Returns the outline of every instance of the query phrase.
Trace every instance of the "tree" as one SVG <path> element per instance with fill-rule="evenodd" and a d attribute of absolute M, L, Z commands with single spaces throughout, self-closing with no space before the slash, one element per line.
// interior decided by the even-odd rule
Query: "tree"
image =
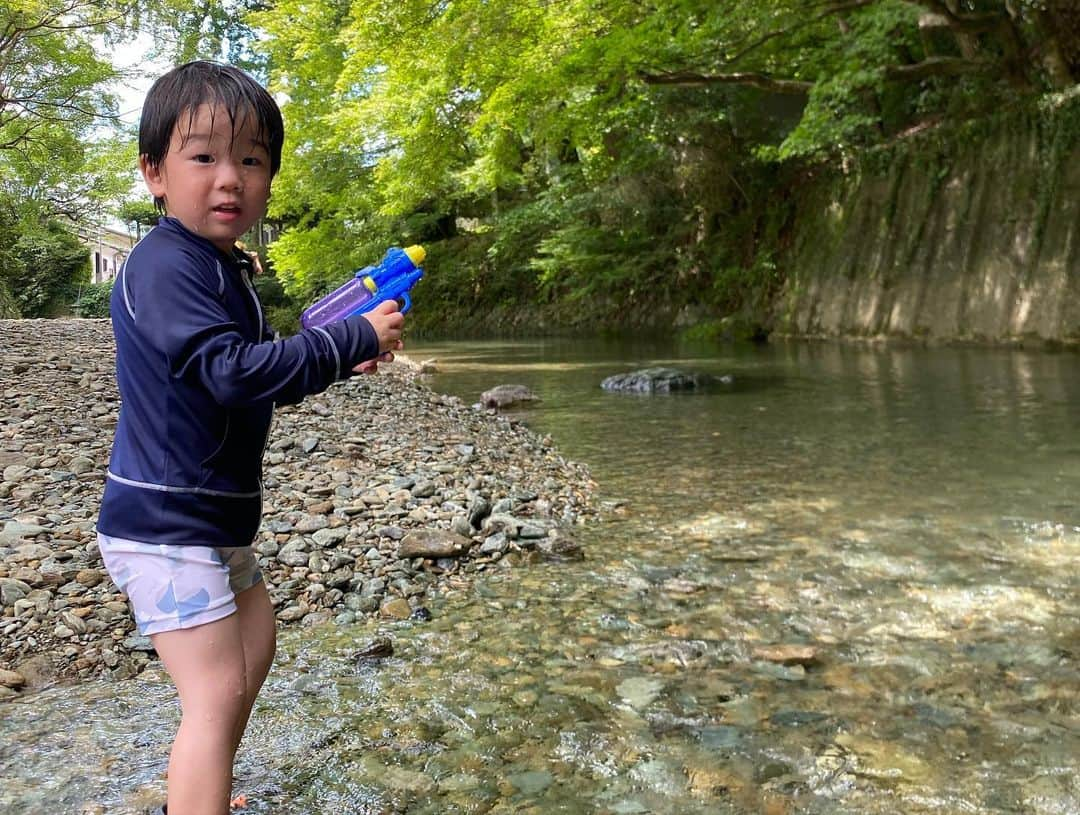
<path fill-rule="evenodd" d="M 808 4 L 794 0 L 775 0 L 758 4 L 735 2 L 715 4 L 711 16 L 694 33 L 697 40 L 704 31 L 714 47 L 686 51 L 681 58 L 655 63 L 639 73 L 649 86 L 710 87 L 739 86 L 804 97 L 808 101 L 800 126 L 790 136 L 781 154 L 790 155 L 831 149 L 838 144 L 866 144 L 944 116 L 979 115 L 1019 97 L 1050 89 L 1062 89 L 1080 81 L 1080 63 L 1075 56 L 1080 34 L 1080 13 L 1068 10 L 1064 0 L 830 0 Z"/>
<path fill-rule="evenodd" d="M 137 239 L 141 239 L 143 228 L 149 229 L 156 225 L 160 217 L 158 210 L 152 202 L 144 200 L 127 200 L 117 208 L 116 215 L 118 219 L 134 229 Z"/>
<path fill-rule="evenodd" d="M 460 308 L 480 311 L 499 299 L 572 304 L 571 319 L 586 319 L 593 309 L 648 308 L 658 295 L 673 307 L 711 300 L 734 306 L 775 286 L 775 263 L 759 254 L 759 238 L 782 228 L 773 208 L 778 173 L 895 141 L 940 121 L 978 118 L 1076 80 L 1075 16 L 1066 0 L 656 0 L 648 4 L 611 0 L 569 0 L 555 5 L 504 0 L 406 1 L 283 0 L 250 19 L 261 30 L 273 88 L 286 97 L 287 153 L 271 209 L 290 226 L 271 253 L 286 289 L 296 297 L 311 295 L 379 254 L 387 243 L 419 239 L 447 244 L 430 287 Z M 747 282 L 739 293 L 716 281 Z"/>
<path fill-rule="evenodd" d="M 7 292 L 15 313 L 10 316 L 36 317 L 49 316 L 73 301 L 80 286 L 89 282 L 89 252 L 72 233 L 55 220 L 28 228 L 26 223 L 0 214 L 0 288 Z"/>

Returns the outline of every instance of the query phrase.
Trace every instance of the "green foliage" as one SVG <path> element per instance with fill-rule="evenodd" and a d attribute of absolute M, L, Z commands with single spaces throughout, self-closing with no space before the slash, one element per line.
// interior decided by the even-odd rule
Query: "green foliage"
<path fill-rule="evenodd" d="M 133 227 L 137 236 L 141 237 L 142 233 L 155 226 L 160 218 L 160 214 L 152 201 L 144 199 L 135 199 L 122 202 L 114 211 L 115 216 L 129 227 Z"/>
<path fill-rule="evenodd" d="M 50 316 L 65 309 L 76 297 L 79 286 L 89 283 L 89 252 L 74 236 L 57 221 L 51 221 L 41 224 L 31 221 L 0 217 L 0 282 L 8 293 L 20 317 L 41 317 Z"/>
<path fill-rule="evenodd" d="M 117 23 L 118 7 L 96 2 L 70 3 L 53 0 L 8 0 L 0 9 L 0 112 L 0 157 L 16 151 L 27 164 L 36 164 L 58 154 L 50 145 L 59 138 L 67 148 L 75 147 L 72 138 L 84 133 L 102 117 L 115 113 L 115 100 L 103 90 L 105 84 L 117 76 L 109 62 L 98 57 L 90 35 L 103 32 L 107 23 Z"/>
<path fill-rule="evenodd" d="M 105 203 L 124 195 L 131 184 L 135 151 L 128 134 L 124 133 L 116 117 L 116 100 L 107 88 L 118 78 L 116 70 L 100 54 L 100 37 L 110 43 L 130 33 L 124 2 L 104 0 L 70 3 L 59 0 L 16 0 L 0 5 L 0 278 L 5 293 L 3 311 L 28 316 L 47 316 L 66 309 L 89 274 L 86 251 L 65 225 L 98 218 Z"/>
<path fill-rule="evenodd" d="M 86 285 L 80 290 L 72 308 L 75 316 L 86 318 L 109 318 L 110 300 L 114 282 L 110 280 L 102 283 Z"/>
<path fill-rule="evenodd" d="M 270 253 L 285 291 L 296 302 L 308 302 L 380 256 L 388 245 L 422 241 L 430 250 L 424 294 L 432 310 L 415 314 L 411 324 L 432 327 L 459 319 L 533 311 L 546 325 L 583 326 L 597 319 L 666 321 L 689 305 L 705 307 L 717 319 L 763 307 L 784 281 L 779 263 L 790 207 L 782 185 L 804 183 L 806 170 L 841 157 L 844 162 L 943 121 L 968 120 L 1040 93 L 1076 67 L 1067 61 L 1054 73 L 1039 61 L 1037 43 L 1052 44 L 1044 17 L 1051 5 L 993 0 L 947 5 L 932 0 L 841 0 L 808 4 L 801 0 L 662 0 L 646 5 L 615 0 L 569 0 L 555 5 L 504 0 L 464 0 L 433 4 L 424 0 L 282 0 L 246 18 L 260 32 L 271 86 L 284 97 L 288 128 L 285 166 L 275 185 L 271 214 L 287 228 Z"/>

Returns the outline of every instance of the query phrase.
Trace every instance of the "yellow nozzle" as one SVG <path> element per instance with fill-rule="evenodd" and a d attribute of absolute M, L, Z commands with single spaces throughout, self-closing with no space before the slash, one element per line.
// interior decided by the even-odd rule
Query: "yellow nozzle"
<path fill-rule="evenodd" d="M 371 276 L 365 276 L 362 280 L 363 285 L 373 294 L 377 292 L 377 285 L 374 280 Z"/>
<path fill-rule="evenodd" d="M 413 245 L 404 249 L 405 254 L 408 256 L 415 266 L 420 267 L 426 256 L 426 251 L 421 245 Z"/>

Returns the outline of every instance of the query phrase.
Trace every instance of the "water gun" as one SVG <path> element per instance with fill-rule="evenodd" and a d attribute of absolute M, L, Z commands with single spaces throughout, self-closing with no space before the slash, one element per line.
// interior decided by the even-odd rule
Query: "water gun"
<path fill-rule="evenodd" d="M 306 309 L 301 316 L 302 328 L 312 328 L 369 311 L 386 300 L 398 300 L 402 314 L 411 308 L 411 301 L 408 292 L 424 276 L 420 265 L 427 254 L 422 246 L 416 245 L 402 249 L 395 247 L 389 249 L 379 265 L 365 267 L 356 272 L 353 278 Z"/>

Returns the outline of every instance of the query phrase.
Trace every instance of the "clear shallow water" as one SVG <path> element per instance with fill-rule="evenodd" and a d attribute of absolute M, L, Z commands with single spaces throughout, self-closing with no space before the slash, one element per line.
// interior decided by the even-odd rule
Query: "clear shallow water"
<path fill-rule="evenodd" d="M 1080 810 L 1080 579 L 1080 426 L 1080 356 L 972 350 L 884 350 L 826 344 L 719 349 L 595 342 L 410 343 L 412 357 L 440 359 L 433 387 L 473 400 L 496 383 L 526 383 L 543 398 L 519 414 L 571 457 L 589 463 L 610 511 L 583 532 L 587 561 L 509 569 L 457 587 L 431 604 L 435 621 L 288 632 L 239 763 L 237 789 L 251 796 L 250 813 L 572 813 L 1074 813 Z M 0 708 L 0 812 L 78 811 L 88 801 L 125 813 L 156 800 L 176 712 L 166 683 L 151 675 L 137 681 L 54 689 Z M 648 397 L 601 392 L 604 375 L 660 363 L 735 378 L 700 393 Z M 396 656 L 376 667 L 357 668 L 351 657 L 359 643 L 381 631 L 396 638 Z M 760 648 L 802 645 L 813 651 L 786 665 Z"/>

